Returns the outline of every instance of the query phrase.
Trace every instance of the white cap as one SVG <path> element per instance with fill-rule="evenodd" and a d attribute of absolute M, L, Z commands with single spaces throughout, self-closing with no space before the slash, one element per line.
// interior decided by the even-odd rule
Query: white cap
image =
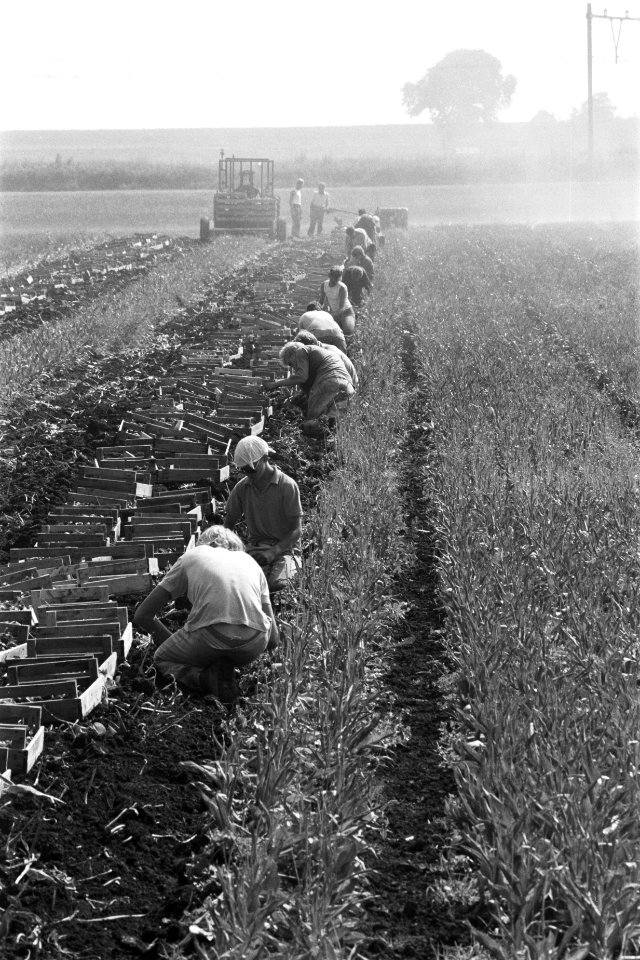
<path fill-rule="evenodd" d="M 236 467 L 241 468 L 247 466 L 253 467 L 255 463 L 267 454 L 274 452 L 263 439 L 257 436 L 248 436 L 239 440 L 234 451 L 234 463 Z"/>

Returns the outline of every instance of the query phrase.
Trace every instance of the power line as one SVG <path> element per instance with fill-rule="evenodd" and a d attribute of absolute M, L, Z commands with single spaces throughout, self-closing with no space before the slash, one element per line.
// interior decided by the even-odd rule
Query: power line
<path fill-rule="evenodd" d="M 594 145 L 594 120 L 593 97 L 593 80 L 592 23 L 593 19 L 609 20 L 614 45 L 615 57 L 615 63 L 619 63 L 618 52 L 622 24 L 626 21 L 640 22 L 640 17 L 631 17 L 626 9 L 624 15 L 610 15 L 605 7 L 602 14 L 593 14 L 591 3 L 587 3 L 586 17 L 587 21 L 587 59 L 588 81 L 588 145 L 589 159 L 593 161 Z M 615 24 L 617 25 L 617 33 Z"/>

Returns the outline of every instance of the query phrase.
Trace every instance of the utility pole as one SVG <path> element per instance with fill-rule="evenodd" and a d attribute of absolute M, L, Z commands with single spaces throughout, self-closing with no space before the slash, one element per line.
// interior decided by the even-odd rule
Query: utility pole
<path fill-rule="evenodd" d="M 586 15 L 587 23 L 587 48 L 588 108 L 588 149 L 589 161 L 593 163 L 594 153 L 594 120 L 593 97 L 593 75 L 592 36 L 592 19 L 605 19 L 610 22 L 615 52 L 615 62 L 618 63 L 618 48 L 623 21 L 633 21 L 640 22 L 640 17 L 631 17 L 626 9 L 624 16 L 616 15 L 609 15 L 606 8 L 602 14 L 592 14 L 592 4 L 588 2 Z M 614 30 L 614 20 L 617 24 L 617 34 Z"/>
<path fill-rule="evenodd" d="M 593 72 L 592 65 L 592 21 L 593 17 L 592 12 L 591 3 L 587 3 L 587 63 L 588 85 L 588 96 L 587 100 L 588 108 L 588 154 L 590 163 L 593 162 L 594 147 L 593 102 L 593 80 L 592 76 Z"/>

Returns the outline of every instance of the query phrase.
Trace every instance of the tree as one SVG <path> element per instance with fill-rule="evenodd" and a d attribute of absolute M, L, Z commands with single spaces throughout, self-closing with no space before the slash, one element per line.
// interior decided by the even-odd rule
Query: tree
<path fill-rule="evenodd" d="M 517 81 L 513 75 L 503 76 L 501 62 L 486 51 L 460 49 L 449 53 L 437 63 L 416 83 L 406 83 L 403 88 L 403 103 L 410 116 L 417 116 L 427 108 L 433 121 L 440 124 L 465 124 L 491 121 L 495 119 L 498 111 L 508 106 L 515 90 Z"/>
<path fill-rule="evenodd" d="M 594 122 L 598 125 L 606 124 L 616 118 L 616 108 L 610 99 L 609 95 L 605 92 L 601 92 L 593 94 L 593 108 Z M 578 109 L 574 108 L 570 118 L 572 122 L 582 123 L 586 123 L 588 118 L 588 101 L 584 101 Z"/>
<path fill-rule="evenodd" d="M 530 124 L 542 126 L 557 123 L 557 119 L 554 114 L 546 110 L 539 110 L 530 120 Z"/>

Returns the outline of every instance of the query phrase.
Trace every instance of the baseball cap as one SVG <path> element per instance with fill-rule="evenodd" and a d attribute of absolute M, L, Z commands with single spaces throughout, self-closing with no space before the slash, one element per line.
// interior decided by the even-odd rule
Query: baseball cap
<path fill-rule="evenodd" d="M 236 467 L 240 468 L 248 466 L 253 467 L 255 463 L 267 454 L 274 452 L 262 438 L 255 436 L 248 436 L 239 440 L 234 451 L 234 463 Z"/>

